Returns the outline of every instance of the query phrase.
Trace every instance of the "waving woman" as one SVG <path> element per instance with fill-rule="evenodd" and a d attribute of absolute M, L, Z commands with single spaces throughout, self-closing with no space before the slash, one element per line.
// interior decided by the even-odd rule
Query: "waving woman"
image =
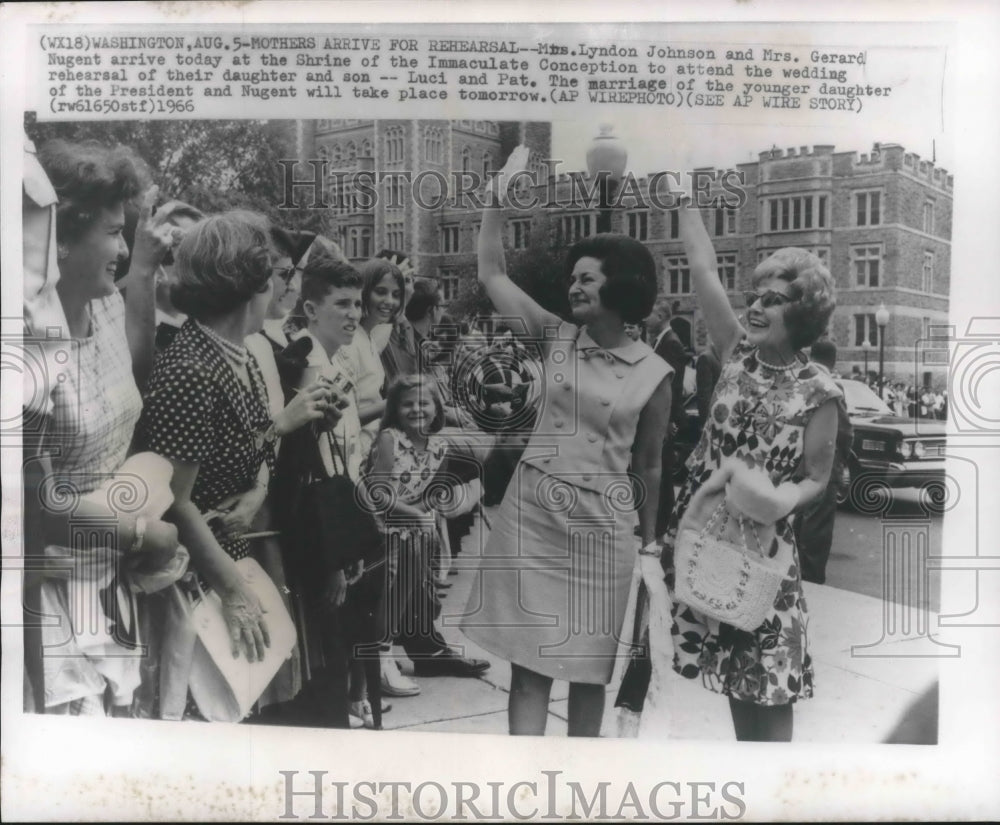
<path fill-rule="evenodd" d="M 635 559 L 632 510 L 637 509 L 643 544 L 653 545 L 662 445 L 670 402 L 670 369 L 646 344 L 629 338 L 624 325 L 641 321 L 650 311 L 656 295 L 655 265 L 645 246 L 627 237 L 606 234 L 579 241 L 568 253 L 566 268 L 572 322 L 566 322 L 539 306 L 506 275 L 501 233 L 503 217 L 499 208 L 486 209 L 478 242 L 479 277 L 499 314 L 523 319 L 527 340 L 541 349 L 546 377 L 537 424 L 495 520 L 485 555 L 504 562 L 482 572 L 482 586 L 474 590 L 462 628 L 471 639 L 512 662 L 509 721 L 511 734 L 544 734 L 552 679 L 569 680 L 569 735 L 598 736 L 606 686 L 611 680 L 616 645 Z M 525 170 L 529 150 L 519 146 L 493 184 L 503 203 L 509 183 Z M 641 493 L 635 503 L 627 470 L 630 463 Z"/>
<path fill-rule="evenodd" d="M 835 400 L 840 393 L 830 376 L 809 363 L 801 351 L 824 333 L 835 305 L 831 275 L 816 256 L 799 248 L 780 249 L 757 266 L 751 277 L 752 290 L 746 292 L 746 326 L 741 325 L 718 278 L 715 253 L 699 212 L 682 204 L 679 222 L 695 289 L 713 347 L 723 364 L 700 442 L 688 462 L 689 473 L 668 526 L 662 560 L 671 601 L 674 670 L 688 678 L 699 678 L 704 687 L 727 696 L 738 740 L 789 741 L 792 736 L 792 703 L 813 694 L 813 670 L 806 644 L 807 617 L 790 518 L 793 512 L 820 495 L 827 484 L 833 459 L 837 424 Z M 753 522 L 747 532 L 775 533 L 768 554 L 776 559 L 784 549 L 791 560 L 767 618 L 756 631 L 744 631 L 707 617 L 675 599 L 674 547 L 680 526 L 706 524 L 707 502 L 724 498 L 728 510 Z M 666 666 L 667 650 L 654 651 L 653 708 L 659 683 L 657 661 Z"/>

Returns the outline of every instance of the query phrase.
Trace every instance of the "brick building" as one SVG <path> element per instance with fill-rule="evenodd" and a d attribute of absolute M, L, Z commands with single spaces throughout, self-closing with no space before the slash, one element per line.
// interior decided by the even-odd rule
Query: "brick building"
<path fill-rule="evenodd" d="M 747 198 L 739 209 L 722 204 L 702 211 L 718 255 L 719 273 L 738 310 L 744 306 L 741 295 L 756 264 L 779 247 L 798 246 L 814 251 L 829 267 L 837 286 L 838 306 L 829 331 L 839 350 L 839 369 L 845 374 L 864 363 L 863 341 L 870 340 L 869 370 L 878 370 L 879 333 L 874 312 L 883 301 L 891 316 L 885 331 L 885 374 L 891 379 L 943 385 L 946 367 L 915 360 L 915 343 L 948 319 L 953 178 L 946 171 L 895 144 L 877 144 L 870 153 L 838 152 L 830 145 L 761 152 L 757 162 L 741 164 L 734 170 L 702 169 L 713 196 L 723 194 L 724 175 L 740 175 Z M 330 170 L 437 171 L 451 180 L 461 170 L 483 173 L 498 168 L 514 146 L 523 141 L 531 147 L 537 180 L 545 181 L 546 167 L 539 160 L 550 157 L 551 131 L 548 123 L 411 120 L 332 120 L 299 122 L 299 157 L 328 159 Z M 455 299 L 463 282 L 475 279 L 475 242 L 481 213 L 446 202 L 434 209 L 419 208 L 406 185 L 383 181 L 376 204 L 364 209 L 350 191 L 332 193 L 332 231 L 350 257 L 363 260 L 383 248 L 407 250 L 421 274 L 439 278 L 446 300 Z M 663 293 L 675 298 L 673 327 L 694 351 L 705 347 L 705 328 L 692 291 L 675 215 L 650 203 L 647 177 L 637 180 L 638 199 L 624 193 L 611 217 L 612 229 L 646 242 L 657 263 Z M 506 241 L 512 251 L 539 244 L 558 249 L 597 231 L 598 209 L 581 203 L 580 187 L 592 187 L 594 182 L 562 174 L 535 188 L 543 208 L 508 218 Z"/>

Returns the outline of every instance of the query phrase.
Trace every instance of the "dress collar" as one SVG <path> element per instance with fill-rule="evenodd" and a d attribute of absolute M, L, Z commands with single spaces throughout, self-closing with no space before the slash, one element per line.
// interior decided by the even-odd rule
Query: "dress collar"
<path fill-rule="evenodd" d="M 648 345 L 641 341 L 635 341 L 623 347 L 606 349 L 599 346 L 589 335 L 584 328 L 580 326 L 577 341 L 577 351 L 585 359 L 597 355 L 611 361 L 616 359 L 628 364 L 636 364 L 653 351 Z"/>

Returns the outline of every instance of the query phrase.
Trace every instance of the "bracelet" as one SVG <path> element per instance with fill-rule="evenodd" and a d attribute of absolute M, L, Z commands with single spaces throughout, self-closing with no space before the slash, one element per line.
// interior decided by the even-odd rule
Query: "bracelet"
<path fill-rule="evenodd" d="M 642 555 L 660 557 L 662 550 L 662 546 L 655 539 L 639 549 L 639 554 Z"/>
<path fill-rule="evenodd" d="M 131 553 L 136 553 L 140 551 L 143 545 L 147 526 L 147 520 L 145 516 L 141 515 L 137 517 L 134 527 L 134 535 L 130 550 Z"/>

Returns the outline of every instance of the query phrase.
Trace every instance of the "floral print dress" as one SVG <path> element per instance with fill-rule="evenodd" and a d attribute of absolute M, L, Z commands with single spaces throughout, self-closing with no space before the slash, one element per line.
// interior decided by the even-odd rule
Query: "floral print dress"
<path fill-rule="evenodd" d="M 725 460 L 736 457 L 749 467 L 767 472 L 776 485 L 797 477 L 803 457 L 804 430 L 816 408 L 842 393 L 824 371 L 803 359 L 789 367 L 774 369 L 759 362 L 756 348 L 742 340 L 724 366 L 712 400 L 710 414 L 699 443 L 688 460 L 689 477 L 680 492 L 665 538 L 664 563 L 667 585 L 672 601 L 673 669 L 684 677 L 700 678 L 705 688 L 741 700 L 768 706 L 782 705 L 813 696 L 813 669 L 807 646 L 808 619 L 790 518 L 786 516 L 775 524 L 775 542 L 792 545 L 792 562 L 765 622 L 754 632 L 746 632 L 703 616 L 687 605 L 674 601 L 673 546 L 679 523 L 694 493 Z"/>

